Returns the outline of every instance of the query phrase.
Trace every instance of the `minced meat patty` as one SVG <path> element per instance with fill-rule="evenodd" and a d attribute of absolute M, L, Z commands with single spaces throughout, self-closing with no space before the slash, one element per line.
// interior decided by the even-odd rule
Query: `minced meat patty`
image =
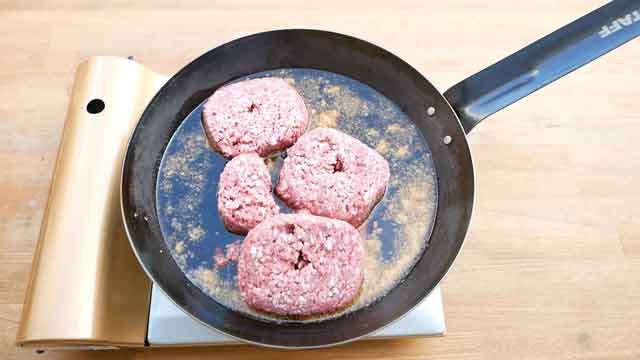
<path fill-rule="evenodd" d="M 291 146 L 304 132 L 308 123 L 308 113 L 303 99 L 294 88 L 283 79 L 279 78 L 268 77 L 238 82 L 227 85 L 217 90 L 205 103 L 203 107 L 202 118 L 203 126 L 210 145 L 224 156 L 230 158 L 242 153 L 255 152 L 263 157 Z"/>
<path fill-rule="evenodd" d="M 390 175 L 388 162 L 374 150 L 358 140 L 337 130 L 326 128 L 317 128 L 302 136 L 289 150 L 280 172 L 276 193 L 289 207 L 298 210 L 305 210 L 312 214 L 343 220 L 357 227 L 364 222 L 371 210 L 384 194 Z"/>
<path fill-rule="evenodd" d="M 225 226 L 229 231 L 240 234 L 244 234 L 268 217 L 277 214 L 279 210 L 272 193 L 271 179 L 263 159 L 254 153 L 238 155 L 228 162 L 220 176 L 217 198 L 218 210 L 221 218 Z"/>
<path fill-rule="evenodd" d="M 237 281 L 241 296 L 247 304 L 258 310 L 279 315 L 314 315 L 332 312 L 351 304 L 359 292 L 364 277 L 364 244 L 357 230 L 346 222 L 307 214 L 282 214 L 267 219 L 250 231 L 242 245 L 239 259 Z"/>

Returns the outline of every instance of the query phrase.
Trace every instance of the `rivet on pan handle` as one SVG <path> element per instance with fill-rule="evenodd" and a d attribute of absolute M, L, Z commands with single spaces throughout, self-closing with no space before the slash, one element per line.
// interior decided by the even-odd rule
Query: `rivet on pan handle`
<path fill-rule="evenodd" d="M 498 62 L 460 82 L 445 92 L 445 96 L 457 112 L 464 128 L 467 133 L 485 118 L 578 68 L 588 63 L 640 35 L 640 0 L 617 0 L 609 3 L 548 35 Z"/>

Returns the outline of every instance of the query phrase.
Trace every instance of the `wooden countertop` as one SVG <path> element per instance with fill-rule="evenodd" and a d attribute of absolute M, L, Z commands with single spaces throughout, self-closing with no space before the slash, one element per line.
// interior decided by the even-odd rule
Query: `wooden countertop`
<path fill-rule="evenodd" d="M 473 131 L 470 138 L 477 168 L 477 206 L 466 245 L 443 285 L 448 331 L 446 337 L 357 343 L 304 354 L 319 359 L 349 358 L 394 359 L 631 359 L 640 357 L 640 153 L 636 137 L 640 130 L 640 40 L 636 40 L 499 113 Z M 332 0 L 311 2 L 285 1 L 196 1 L 187 6 L 173 1 L 119 1 L 107 2 L 41 0 L 38 5 L 25 1 L 0 1 L 0 167 L 0 358 L 37 358 L 30 351 L 16 350 L 13 345 L 32 257 L 65 114 L 74 66 L 91 55 L 130 55 L 159 72 L 172 73 L 205 50 L 241 35 L 274 28 L 301 27 L 328 29 L 355 35 L 387 48 L 412 64 L 442 90 L 549 32 L 601 5 L 604 1 L 580 0 L 520 2 L 506 1 L 380 1 L 363 4 Z M 240 346 L 229 348 L 170 349 L 96 353 L 50 353 L 44 356 L 61 359 L 100 358 L 199 358 L 208 354 L 227 359 L 253 358 L 274 359 L 286 356 L 279 351 Z"/>

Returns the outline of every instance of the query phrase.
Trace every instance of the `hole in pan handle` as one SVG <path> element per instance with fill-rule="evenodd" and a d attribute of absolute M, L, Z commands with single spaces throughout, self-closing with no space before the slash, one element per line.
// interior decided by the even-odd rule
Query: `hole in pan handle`
<path fill-rule="evenodd" d="M 614 0 L 505 58 L 460 82 L 445 92 L 445 96 L 458 114 L 466 134 L 485 118 L 567 74 L 631 40 L 640 34 L 640 0 Z"/>

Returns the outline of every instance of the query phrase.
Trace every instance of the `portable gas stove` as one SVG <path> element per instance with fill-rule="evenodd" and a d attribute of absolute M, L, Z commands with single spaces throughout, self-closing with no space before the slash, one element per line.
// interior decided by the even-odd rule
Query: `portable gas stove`
<path fill-rule="evenodd" d="M 42 349 L 112 349 L 125 347 L 214 345 L 229 344 L 238 342 L 200 323 L 181 310 L 157 287 L 153 285 L 141 269 L 130 248 L 122 222 L 120 204 L 120 181 L 122 158 L 129 137 L 146 105 L 167 78 L 131 60 L 114 57 L 94 57 L 81 64 L 77 70 L 46 208 L 44 215 L 17 339 L 19 345 Z M 400 320 L 366 338 L 375 339 L 394 337 L 443 335 L 446 330 L 440 289 L 436 288 L 427 299 Z"/>

